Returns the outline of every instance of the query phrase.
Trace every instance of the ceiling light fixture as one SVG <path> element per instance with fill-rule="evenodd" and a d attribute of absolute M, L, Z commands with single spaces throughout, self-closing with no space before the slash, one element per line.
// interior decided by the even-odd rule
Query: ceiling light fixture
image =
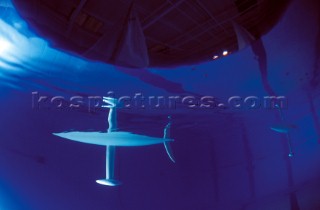
<path fill-rule="evenodd" d="M 227 56 L 229 52 L 226 50 L 224 50 L 222 54 L 224 55 L 222 56 Z"/>

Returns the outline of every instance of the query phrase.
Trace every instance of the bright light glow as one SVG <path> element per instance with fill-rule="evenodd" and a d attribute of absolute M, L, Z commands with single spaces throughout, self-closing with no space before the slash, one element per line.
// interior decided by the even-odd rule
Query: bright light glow
<path fill-rule="evenodd" d="M 213 58 L 215 60 L 219 58 L 219 56 L 218 55 L 214 55 Z"/>
<path fill-rule="evenodd" d="M 1 54 L 6 53 L 9 49 L 11 45 L 8 41 L 0 37 L 0 57 L 1 55 Z"/>
<path fill-rule="evenodd" d="M 18 69 L 14 65 L 10 65 L 10 63 L 20 64 L 24 62 L 30 62 L 30 58 L 31 59 L 35 58 L 43 53 L 43 49 L 47 49 L 47 43 L 43 40 L 39 38 L 35 37 L 27 37 L 23 31 L 19 31 L 13 26 L 1 19 L 0 20 L 0 64 L 1 70 L 5 69 L 7 70 Z M 16 26 L 19 27 L 19 24 L 23 24 L 23 22 L 16 21 Z"/>
<path fill-rule="evenodd" d="M 223 51 L 223 56 L 227 56 L 229 52 L 226 50 Z"/>

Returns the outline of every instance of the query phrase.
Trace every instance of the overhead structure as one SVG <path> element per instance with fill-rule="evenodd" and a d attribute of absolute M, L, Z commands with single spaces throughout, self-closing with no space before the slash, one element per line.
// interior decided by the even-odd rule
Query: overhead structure
<path fill-rule="evenodd" d="M 107 0 L 41 0 L 37 1 L 25 0 L 12 0 L 21 15 L 39 35 L 45 37 L 53 46 L 82 56 L 86 58 L 127 67 L 167 67 L 192 64 L 214 60 L 223 56 L 223 52 L 232 53 L 243 47 L 243 43 L 237 43 L 244 38 L 239 37 L 239 28 L 254 39 L 258 39 L 275 25 L 288 4 L 289 0 L 280 1 L 274 0 L 231 0 L 227 1 L 215 0 L 154 0 L 150 1 L 142 0 L 121 0 L 117 1 Z"/>

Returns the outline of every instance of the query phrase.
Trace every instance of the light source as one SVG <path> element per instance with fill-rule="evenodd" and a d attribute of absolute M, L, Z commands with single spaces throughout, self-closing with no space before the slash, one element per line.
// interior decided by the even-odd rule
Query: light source
<path fill-rule="evenodd" d="M 0 58 L 1 56 L 1 55 L 7 51 L 10 47 L 11 46 L 10 42 L 5 39 L 4 39 L 0 37 Z"/>
<path fill-rule="evenodd" d="M 229 52 L 226 50 L 224 50 L 222 54 L 224 55 L 222 56 L 227 56 Z"/>
<path fill-rule="evenodd" d="M 219 56 L 218 55 L 214 55 L 213 58 L 213 60 L 215 60 L 219 58 Z"/>

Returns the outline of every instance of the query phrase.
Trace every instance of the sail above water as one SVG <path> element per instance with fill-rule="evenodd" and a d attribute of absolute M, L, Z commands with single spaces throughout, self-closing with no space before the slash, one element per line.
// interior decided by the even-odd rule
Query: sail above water
<path fill-rule="evenodd" d="M 114 59 L 116 64 L 121 66 L 125 66 L 137 68 L 143 68 L 149 66 L 149 59 L 146 41 L 140 21 L 135 9 L 134 4 L 130 8 L 128 16 L 125 25 L 125 27 L 121 35 L 120 39 L 114 53 Z"/>

